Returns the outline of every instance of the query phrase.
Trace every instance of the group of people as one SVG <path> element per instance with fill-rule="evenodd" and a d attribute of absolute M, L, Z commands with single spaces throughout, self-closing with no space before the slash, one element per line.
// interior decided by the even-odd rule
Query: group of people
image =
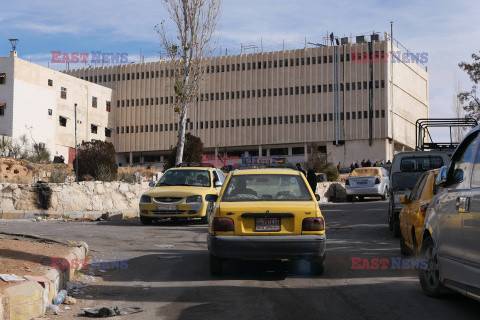
<path fill-rule="evenodd" d="M 360 164 L 359 166 L 358 161 L 354 161 L 350 166 L 350 171 L 352 171 L 357 168 L 362 167 L 374 167 L 386 164 L 391 164 L 391 162 L 390 160 L 386 161 L 388 162 L 380 161 L 375 162 L 372 166 L 372 163 L 368 158 L 366 162 L 365 159 L 363 159 Z"/>

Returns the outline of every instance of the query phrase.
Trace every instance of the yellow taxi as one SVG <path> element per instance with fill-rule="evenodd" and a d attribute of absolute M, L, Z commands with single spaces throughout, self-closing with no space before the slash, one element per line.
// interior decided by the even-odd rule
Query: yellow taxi
<path fill-rule="evenodd" d="M 402 254 L 407 255 L 417 254 L 419 251 L 419 244 L 421 244 L 424 223 L 426 212 L 430 203 L 430 200 L 434 197 L 438 190 L 438 186 L 435 185 L 435 180 L 440 170 L 436 169 L 424 172 L 417 181 L 409 196 L 404 196 L 400 199 L 404 205 L 399 215 L 400 227 L 400 248 Z"/>
<path fill-rule="evenodd" d="M 210 271 L 212 275 L 222 275 L 223 261 L 227 259 L 263 260 L 287 260 L 304 259 L 310 262 L 311 271 L 315 274 L 322 274 L 326 248 L 325 223 L 318 204 L 318 196 L 313 193 L 305 177 L 298 171 L 290 169 L 248 169 L 232 171 L 228 176 L 227 180 L 221 191 L 209 224 L 208 247 L 210 254 Z"/>
<path fill-rule="evenodd" d="M 219 170 L 213 167 L 204 167 L 200 166 L 186 166 L 168 169 L 154 187 L 147 191 L 141 196 L 139 205 L 140 217 L 141 223 L 146 225 L 151 224 L 153 220 L 164 219 L 170 218 L 172 220 L 199 218 L 206 224 L 213 210 L 215 200 L 225 180 L 224 174 Z"/>

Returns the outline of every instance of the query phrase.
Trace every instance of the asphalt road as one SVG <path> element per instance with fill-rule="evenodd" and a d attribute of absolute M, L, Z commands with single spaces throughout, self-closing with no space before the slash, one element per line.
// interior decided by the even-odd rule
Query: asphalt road
<path fill-rule="evenodd" d="M 480 303 L 457 294 L 452 294 L 444 299 L 433 299 L 423 295 L 415 270 L 392 269 L 392 259 L 401 258 L 398 242 L 389 231 L 386 224 L 387 203 L 374 201 L 354 204 L 330 204 L 321 206 L 327 225 L 327 247 L 326 270 L 323 276 L 309 276 L 307 263 L 273 263 L 257 262 L 225 263 L 225 276 L 215 277 L 209 276 L 206 240 L 207 226 L 196 223 L 176 223 L 165 222 L 150 226 L 141 226 L 138 221 L 100 222 L 65 222 L 0 221 L 0 231 L 33 234 L 68 240 L 86 241 L 89 245 L 94 258 L 101 259 L 128 259 L 128 269 L 119 270 L 95 271 L 98 281 L 89 284 L 76 305 L 62 314 L 50 319 L 70 319 L 84 307 L 96 308 L 105 306 L 136 307 L 145 308 L 143 313 L 116 318 L 121 319 L 382 319 L 477 319 Z M 352 259 L 389 259 L 388 269 L 352 269 Z"/>

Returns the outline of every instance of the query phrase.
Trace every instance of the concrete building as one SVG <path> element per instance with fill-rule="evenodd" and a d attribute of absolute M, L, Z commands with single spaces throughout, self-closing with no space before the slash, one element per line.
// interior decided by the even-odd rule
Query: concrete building
<path fill-rule="evenodd" d="M 30 142 L 44 143 L 52 156 L 63 156 L 65 160 L 70 162 L 74 159 L 75 136 L 75 118 L 74 105 L 77 104 L 77 139 L 79 144 L 84 140 L 88 141 L 93 139 L 106 140 L 113 140 L 114 123 L 112 100 L 112 89 L 77 78 L 18 58 L 16 52 L 12 51 L 9 57 L 0 57 L 0 135 L 10 137 L 15 140 L 25 135 Z"/>
<path fill-rule="evenodd" d="M 292 162 L 305 160 L 309 143 L 314 143 L 336 163 L 340 162 L 345 166 L 356 160 L 368 159 L 372 161 L 392 159 L 392 141 L 395 141 L 395 151 L 410 150 L 415 146 L 415 121 L 419 118 L 427 118 L 429 113 L 428 90 L 428 73 L 418 64 L 401 58 L 398 47 L 394 47 L 395 63 L 391 64 L 390 41 L 357 37 L 356 43 L 351 43 L 349 38 L 342 39 L 342 45 L 216 57 L 208 59 L 198 101 L 189 111 L 188 131 L 202 139 L 206 152 L 213 154 L 226 151 L 230 155 L 276 156 L 285 157 Z M 176 144 L 178 119 L 172 107 L 175 98 L 171 66 L 168 61 L 69 70 L 65 72 L 73 76 L 112 88 L 115 123 L 114 142 L 120 163 L 161 162 Z"/>

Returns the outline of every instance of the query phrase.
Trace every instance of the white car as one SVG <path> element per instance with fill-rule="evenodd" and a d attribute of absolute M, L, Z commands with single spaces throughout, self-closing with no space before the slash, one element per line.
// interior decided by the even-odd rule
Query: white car
<path fill-rule="evenodd" d="M 356 196 L 362 201 L 365 197 L 381 197 L 382 200 L 386 200 L 388 197 L 389 176 L 387 170 L 381 167 L 366 167 L 362 168 L 355 168 L 350 174 L 345 183 L 346 191 L 346 201 L 353 201 Z"/>

